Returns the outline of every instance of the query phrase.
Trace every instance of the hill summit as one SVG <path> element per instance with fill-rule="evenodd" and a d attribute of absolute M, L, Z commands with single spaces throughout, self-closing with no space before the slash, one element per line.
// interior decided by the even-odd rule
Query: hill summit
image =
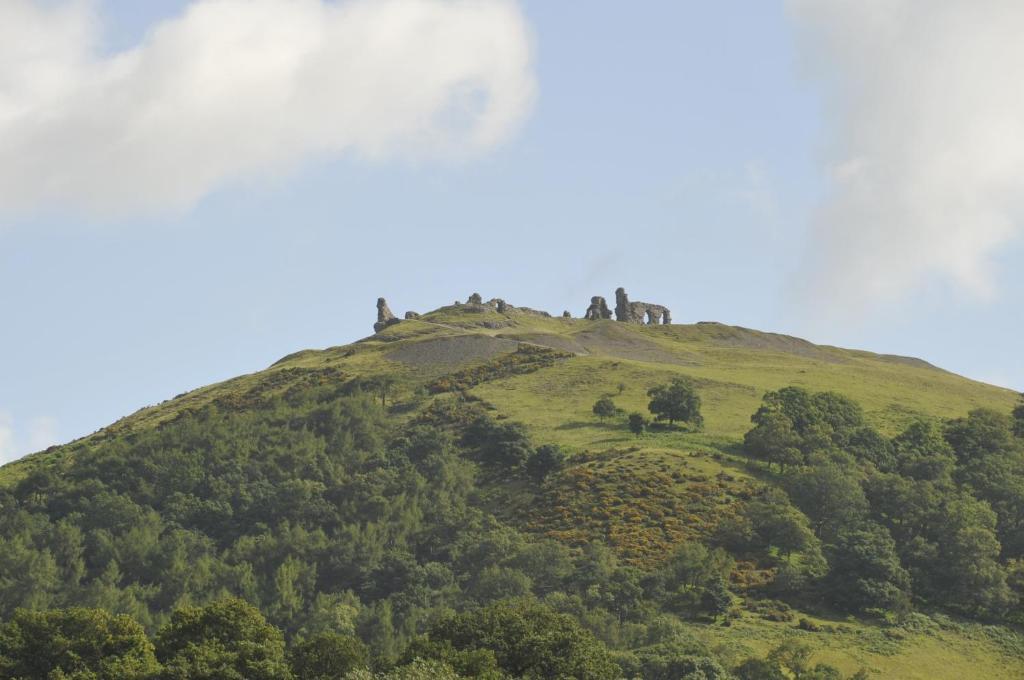
<path fill-rule="evenodd" d="M 794 337 L 717 323 L 675 324 L 667 306 L 633 301 L 619 288 L 614 307 L 594 296 L 581 317 L 559 316 L 474 294 L 465 301 L 399 319 L 380 298 L 374 334 L 348 345 L 293 353 L 260 371 L 186 393 L 136 412 L 89 436 L 0 467 L 0 641 L 42 639 L 61 626 L 108 625 L 97 611 L 127 614 L 138 624 L 137 650 L 157 641 L 148 665 L 168 677 L 191 664 L 212 664 L 211 677 L 248 677 L 240 655 L 224 647 L 242 628 L 263 631 L 265 642 L 239 641 L 240 649 L 265 649 L 272 678 L 319 677 L 302 664 L 333 648 L 351 669 L 371 665 L 392 677 L 730 678 L 843 677 L 863 669 L 898 678 L 1009 677 L 1024 674 L 1024 640 L 1013 627 L 1024 615 L 1024 409 L 1015 409 L 1017 394 L 952 374 L 917 359 L 819 345 Z M 0 675 L 56 648 L 48 643 L 10 659 L 0 644 Z M 223 628 L 217 642 L 203 638 L 212 621 Z"/>

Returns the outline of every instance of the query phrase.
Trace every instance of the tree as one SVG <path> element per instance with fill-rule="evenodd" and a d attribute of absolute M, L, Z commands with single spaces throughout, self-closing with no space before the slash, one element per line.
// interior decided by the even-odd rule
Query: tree
<path fill-rule="evenodd" d="M 647 420 L 641 413 L 633 413 L 628 416 L 628 425 L 629 429 L 634 435 L 638 437 L 642 436 L 646 429 L 647 425 Z"/>
<path fill-rule="evenodd" d="M 476 448 L 480 459 L 489 463 L 493 463 L 508 469 L 519 469 L 534 454 L 526 428 L 521 423 L 497 422 L 486 416 L 480 416 L 467 428 L 463 438 L 464 443 Z"/>
<path fill-rule="evenodd" d="M 654 597 L 663 600 L 667 609 L 681 615 L 691 615 L 700 613 L 717 615 L 728 609 L 732 600 L 725 583 L 736 562 L 721 548 L 710 550 L 701 544 L 688 542 L 680 545 L 675 552 L 658 571 L 647 579 L 647 586 Z"/>
<path fill-rule="evenodd" d="M 835 544 L 830 547 L 829 554 L 832 570 L 827 577 L 826 584 L 834 600 L 848 611 L 864 611 L 879 610 L 904 612 L 909 609 L 910 576 L 900 563 L 895 543 L 887 530 L 876 523 L 866 523 L 862 528 L 841 532 Z"/>
<path fill-rule="evenodd" d="M 769 391 L 764 395 L 761 407 L 752 415 L 751 420 L 755 425 L 760 425 L 769 414 L 778 413 L 786 417 L 790 422 L 795 432 L 803 437 L 811 428 L 822 421 L 821 415 L 817 409 L 812 396 L 807 390 L 799 387 L 789 386 L 776 391 Z"/>
<path fill-rule="evenodd" d="M 291 680 L 292 676 L 285 657 L 285 647 L 282 633 L 267 622 L 256 608 L 237 598 L 223 598 L 203 607 L 185 607 L 174 612 L 170 620 L 157 634 L 156 645 L 157 656 L 164 665 L 162 680 Z"/>
<path fill-rule="evenodd" d="M 685 422 L 697 428 L 703 426 L 703 419 L 700 412 L 701 400 L 691 381 L 683 378 L 675 378 L 667 385 L 661 385 L 650 389 L 647 394 L 651 399 L 648 408 L 658 421 L 667 420 L 671 426 L 677 421 Z"/>
<path fill-rule="evenodd" d="M 365 669 L 353 671 L 343 676 L 338 676 L 339 680 L 463 680 L 464 676 L 459 674 L 448 664 L 434 660 L 415 659 L 411 663 L 400 666 L 385 673 L 375 673 Z"/>
<path fill-rule="evenodd" d="M 159 670 L 152 644 L 139 624 L 129 617 L 98 609 L 73 608 L 44 611 L 17 610 L 10 621 L 0 626 L 0 678 L 59 678 L 63 680 L 146 680 Z"/>
<path fill-rule="evenodd" d="M 1018 402 L 1012 410 L 1013 426 L 1014 435 L 1019 438 L 1024 438 L 1024 393 L 1020 393 Z"/>
<path fill-rule="evenodd" d="M 332 633 L 322 633 L 312 638 L 296 644 L 289 652 L 290 665 L 295 677 L 304 680 L 335 680 L 354 670 L 367 667 L 369 660 L 368 650 L 357 637 Z"/>
<path fill-rule="evenodd" d="M 856 526 L 866 515 L 869 507 L 859 480 L 860 475 L 851 458 L 845 454 L 835 453 L 831 455 L 815 454 L 806 466 L 800 468 L 785 480 L 789 494 L 795 504 L 811 519 L 815 535 L 827 542 L 833 539 L 841 529 Z"/>
<path fill-rule="evenodd" d="M 491 650 L 501 670 L 511 676 L 533 679 L 550 678 L 585 678 L 593 680 L 610 680 L 619 677 L 619 670 L 607 648 L 573 618 L 541 604 L 525 600 L 506 600 L 483 608 L 459 614 L 435 624 L 428 633 L 432 643 L 450 643 L 455 650 Z"/>
<path fill-rule="evenodd" d="M 947 422 L 945 430 L 945 437 L 960 464 L 974 462 L 990 456 L 1010 452 L 1017 444 L 1013 439 L 1014 420 L 1002 413 L 991 409 L 977 409 L 970 412 L 967 418 L 960 418 Z"/>
<path fill-rule="evenodd" d="M 602 420 L 612 416 L 617 412 L 617 408 L 611 398 L 604 396 L 597 400 L 593 406 L 592 411 L 596 415 Z"/>
<path fill-rule="evenodd" d="M 386 406 L 387 398 L 391 395 L 395 385 L 395 378 L 389 375 L 382 375 L 373 379 L 370 384 L 373 391 L 379 396 L 382 408 Z"/>
<path fill-rule="evenodd" d="M 745 434 L 744 441 L 744 447 L 749 454 L 766 461 L 770 467 L 772 463 L 778 463 L 783 470 L 787 464 L 799 464 L 804 459 L 798 447 L 803 443 L 794 429 L 791 420 L 783 414 L 778 412 L 767 412 L 760 417 L 756 426 Z M 795 450 L 796 456 L 791 454 Z"/>
<path fill-rule="evenodd" d="M 954 452 L 945 439 L 940 426 L 926 421 L 916 421 L 893 440 L 898 471 L 904 475 L 915 479 L 936 481 L 948 479 L 955 463 Z"/>
<path fill-rule="evenodd" d="M 527 460 L 525 468 L 528 475 L 538 482 L 542 482 L 548 475 L 561 469 L 565 465 L 566 455 L 559 445 L 549 444 L 538 447 L 533 455 Z"/>

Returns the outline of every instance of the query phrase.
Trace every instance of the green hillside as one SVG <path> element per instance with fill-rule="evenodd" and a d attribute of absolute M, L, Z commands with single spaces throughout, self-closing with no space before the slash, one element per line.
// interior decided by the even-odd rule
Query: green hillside
<path fill-rule="evenodd" d="M 360 637 L 380 670 L 409 660 L 409 647 L 442 638 L 445 618 L 515 596 L 567 614 L 603 646 L 624 672 L 659 678 L 689 677 L 658 657 L 713 658 L 725 669 L 796 640 L 846 675 L 865 668 L 874 677 L 921 678 L 1024 677 L 1024 640 L 1013 622 L 1022 620 L 1017 592 L 1024 589 L 1015 517 L 1024 525 L 1024 455 L 1009 430 L 1017 394 L 952 374 L 920 360 L 816 345 L 800 339 L 714 323 L 654 326 L 548 317 L 529 311 L 468 304 L 450 306 L 394 325 L 349 346 L 296 352 L 262 371 L 193 391 L 131 415 L 88 437 L 0 468 L 0 549 L 0 621 L 16 609 L 90 606 L 131 615 L 151 632 L 166 624 L 171 610 L 233 594 L 252 602 L 293 644 L 330 630 Z M 870 596 L 890 607 L 848 604 L 849 584 L 835 584 L 855 525 L 836 529 L 799 495 L 820 474 L 835 469 L 865 499 L 861 519 L 894 539 L 893 594 Z M 746 435 L 766 396 L 788 387 L 804 388 L 793 395 L 840 394 L 851 422 L 793 435 L 791 462 L 761 456 Z M 980 535 L 998 576 L 977 581 L 993 592 L 978 598 L 942 594 L 963 573 L 930 564 L 947 558 L 911 547 Z M 699 395 L 703 427 L 650 424 L 642 437 L 627 428 L 627 413 L 648 413 L 648 390 L 681 377 Z M 912 536 L 899 512 L 884 508 L 888 490 L 903 484 L 908 495 L 932 494 L 935 517 L 964 514 L 963 526 Z M 800 539 L 752 539 L 761 529 L 751 507 L 783 516 Z M 618 412 L 600 419 L 592 409 L 601 397 L 611 398 Z M 433 654 L 470 676 L 467 658 Z M 753 520 L 742 541 L 728 532 Z M 554 461 L 541 468 L 548 446 Z"/>
<path fill-rule="evenodd" d="M 690 376 L 700 382 L 706 425 L 701 437 L 676 436 L 671 445 L 719 445 L 726 450 L 749 430 L 750 418 L 766 391 L 790 385 L 841 392 L 862 405 L 872 423 L 890 435 L 918 417 L 950 418 L 980 407 L 1009 411 L 1016 399 L 1014 392 L 951 374 L 918 359 L 821 346 L 797 338 L 714 323 L 687 325 L 650 326 L 546 317 L 513 310 L 504 315 L 487 308 L 475 312 L 468 305 L 445 307 L 414 320 L 405 321 L 351 345 L 323 350 L 305 350 L 283 358 L 268 369 L 184 394 L 156 406 L 145 408 L 68 449 L 117 434 L 154 426 L 211 403 L 241 406 L 302 387 L 388 375 L 395 379 L 395 399 L 409 399 L 425 381 L 486 362 L 524 345 L 546 347 L 571 355 L 544 371 L 486 381 L 471 391 L 493 404 L 501 414 L 524 423 L 542 439 L 577 448 L 604 448 L 632 441 L 627 432 L 610 433 L 592 418 L 591 405 L 601 394 L 614 393 L 624 409 L 644 410 L 647 388 L 672 375 Z M 4 467 L 6 478 L 16 477 L 37 459 Z M 628 388 L 618 396 L 620 383 Z"/>

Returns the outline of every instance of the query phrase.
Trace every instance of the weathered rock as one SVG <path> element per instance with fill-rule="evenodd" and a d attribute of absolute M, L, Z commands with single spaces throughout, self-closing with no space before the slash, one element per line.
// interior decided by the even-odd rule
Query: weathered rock
<path fill-rule="evenodd" d="M 570 311 L 566 310 L 562 312 L 562 317 L 565 318 L 572 318 Z"/>
<path fill-rule="evenodd" d="M 604 297 L 600 296 L 595 296 L 591 298 L 591 304 L 584 314 L 584 318 L 588 320 L 612 319 L 612 313 L 608 306 Z"/>
<path fill-rule="evenodd" d="M 467 304 L 483 305 L 482 297 L 479 293 L 472 293 L 467 300 Z"/>
<path fill-rule="evenodd" d="M 619 287 L 616 291 L 616 302 L 615 315 L 617 320 L 621 322 L 653 325 L 661 323 L 666 324 L 671 324 L 671 313 L 669 309 L 660 305 L 643 302 L 630 302 L 624 288 Z"/>
<path fill-rule="evenodd" d="M 374 331 L 379 332 L 389 326 L 401 321 L 391 311 L 384 297 L 379 297 L 377 303 L 377 321 L 374 325 Z"/>
<path fill-rule="evenodd" d="M 518 313 L 529 315 L 538 316 L 547 318 L 551 318 L 551 314 L 546 311 L 533 309 L 528 307 L 511 307 L 510 305 L 510 309 L 514 309 Z"/>
<path fill-rule="evenodd" d="M 407 320 L 418 319 L 420 316 L 420 314 L 414 311 L 406 311 L 404 317 Z"/>
<path fill-rule="evenodd" d="M 495 299 L 496 307 L 496 311 L 503 314 L 508 312 L 510 307 L 503 299 Z"/>

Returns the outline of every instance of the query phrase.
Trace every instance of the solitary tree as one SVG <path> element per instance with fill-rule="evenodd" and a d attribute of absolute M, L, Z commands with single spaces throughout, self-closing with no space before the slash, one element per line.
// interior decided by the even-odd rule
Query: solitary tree
<path fill-rule="evenodd" d="M 647 394 L 651 399 L 648 408 L 658 421 L 668 420 L 670 425 L 678 421 L 685 422 L 699 428 L 704 423 L 700 412 L 701 402 L 700 398 L 690 381 L 683 378 L 675 378 L 667 385 L 660 385 L 650 389 Z"/>
<path fill-rule="evenodd" d="M 605 418 L 613 416 L 617 410 L 615 405 L 611 398 L 604 396 L 597 400 L 593 406 L 593 413 L 599 417 L 603 421 Z"/>
<path fill-rule="evenodd" d="M 527 459 L 525 466 L 526 471 L 536 482 L 541 482 L 550 474 L 562 468 L 565 464 L 566 456 L 563 450 L 558 445 L 550 444 L 538 447 L 533 455 Z"/>
<path fill-rule="evenodd" d="M 639 438 L 645 431 L 647 424 L 646 418 L 641 413 L 634 413 L 629 415 L 628 420 L 628 425 L 631 432 Z"/>

